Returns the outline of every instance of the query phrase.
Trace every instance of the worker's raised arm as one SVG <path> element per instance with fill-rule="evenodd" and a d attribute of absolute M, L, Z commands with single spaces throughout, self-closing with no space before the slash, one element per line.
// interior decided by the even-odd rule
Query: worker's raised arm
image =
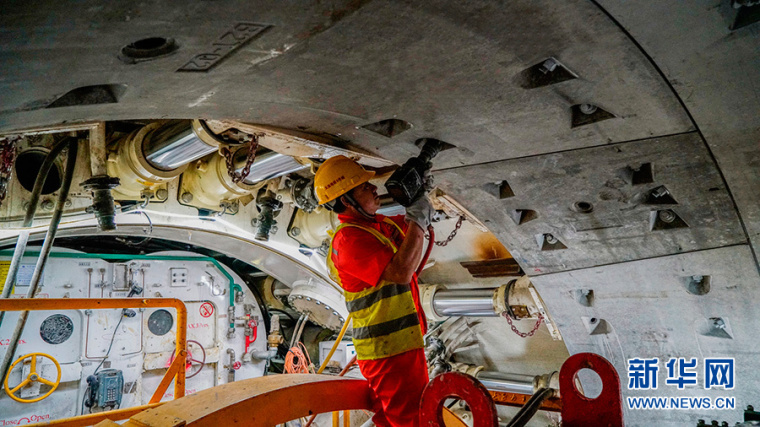
<path fill-rule="evenodd" d="M 410 283 L 414 272 L 415 272 L 421 259 L 424 241 L 424 232 L 430 224 L 433 210 L 429 200 L 426 195 L 417 200 L 407 208 L 406 220 L 410 223 L 404 240 L 383 272 L 381 276 L 381 280 L 402 284 L 406 284 Z"/>

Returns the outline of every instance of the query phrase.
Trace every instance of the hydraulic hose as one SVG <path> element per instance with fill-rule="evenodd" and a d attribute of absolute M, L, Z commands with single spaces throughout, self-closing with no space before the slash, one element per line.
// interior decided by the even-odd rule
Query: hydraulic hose
<path fill-rule="evenodd" d="M 346 319 L 342 328 L 339 333 L 335 343 L 327 355 L 325 360 L 322 364 L 317 370 L 317 374 L 321 374 L 327 365 L 340 343 L 345 333 L 352 318 L 352 314 L 350 312 Z"/>
<path fill-rule="evenodd" d="M 419 281 L 419 276 L 422 272 L 430 256 L 435 240 L 435 234 L 432 224 L 428 228 L 429 237 L 430 237 L 428 245 L 423 257 L 415 273 Z M 419 287 L 418 282 L 416 286 L 412 286 L 411 292 L 413 297 L 415 300 L 415 304 L 420 311 L 421 321 L 422 319 L 421 326 L 423 337 L 427 332 L 427 319 L 423 310 L 422 309 Z"/>
<path fill-rule="evenodd" d="M 74 171 L 78 149 L 78 141 L 74 139 L 70 141 L 65 172 L 65 176 L 60 189 L 53 214 L 49 226 L 48 231 L 43 243 L 37 263 L 31 281 L 30 288 L 27 294 L 27 298 L 32 298 L 37 289 L 41 278 L 61 220 L 66 200 L 68 196 L 73 179 Z"/>
<path fill-rule="evenodd" d="M 35 181 L 33 189 L 30 197 L 29 204 L 24 220 L 23 227 L 30 227 L 37 207 L 42 190 L 48 174 L 56 159 L 67 145 L 70 147 L 74 145 L 78 147 L 76 137 L 67 137 L 62 139 L 53 145 L 50 151 L 43 161 Z M 74 148 L 74 154 L 76 154 L 77 148 Z M 64 183 L 59 191 L 62 192 Z M 66 191 L 66 198 L 68 195 L 68 191 Z M 69 188 L 71 183 L 69 181 Z"/>
<path fill-rule="evenodd" d="M 26 298 L 33 298 L 37 290 L 56 234 L 58 229 L 73 178 L 79 143 L 77 139 L 69 139 L 68 152 L 64 179 L 60 188 L 56 204 L 43 245 L 38 258 Z M 22 311 L 19 316 L 17 323 L 4 358 L 0 368 L 0 383 L 4 382 L 6 378 L 8 368 L 12 360 L 18 344 L 19 339 L 24 329 L 29 313 L 28 311 Z"/>
<path fill-rule="evenodd" d="M 539 409 L 542 403 L 554 394 L 554 390 L 550 388 L 541 388 L 533 395 L 511 420 L 507 426 L 508 427 L 523 427 L 526 425 Z"/>
<path fill-rule="evenodd" d="M 428 245 L 421 262 L 418 267 L 415 274 L 419 277 L 423 270 L 428 260 L 433 248 L 435 235 L 432 225 L 428 227 L 430 239 Z"/>
<path fill-rule="evenodd" d="M 49 172 L 57 158 L 73 137 L 66 137 L 55 143 L 48 154 L 44 159 L 36 178 L 22 225 L 23 228 L 31 227 L 45 181 Z M 27 230 L 22 230 L 19 235 L 6 279 L 1 298 L 7 298 L 9 297 L 16 279 L 22 257 L 28 242 L 30 232 Z M 4 312 L 0 312 L 0 327 L 4 318 Z"/>

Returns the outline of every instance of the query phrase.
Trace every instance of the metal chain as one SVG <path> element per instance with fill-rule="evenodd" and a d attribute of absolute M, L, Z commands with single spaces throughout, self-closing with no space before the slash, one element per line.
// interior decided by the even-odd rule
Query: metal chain
<path fill-rule="evenodd" d="M 440 246 L 445 246 L 449 244 L 457 234 L 462 225 L 463 221 L 465 220 L 465 216 L 460 216 L 456 224 L 454 229 L 446 239 L 439 241 L 434 241 L 435 245 Z M 425 240 L 429 240 L 430 238 L 428 234 L 425 234 Z"/>
<path fill-rule="evenodd" d="M 228 173 L 231 178 L 233 183 L 238 183 L 246 177 L 247 177 L 254 162 L 256 157 L 256 151 L 258 147 L 259 139 L 258 141 L 259 135 L 253 135 L 249 147 L 245 165 L 240 173 L 235 172 L 235 168 L 234 164 L 232 151 L 226 146 L 221 148 L 220 151 L 226 162 Z"/>
<path fill-rule="evenodd" d="M 502 314 L 506 319 L 510 326 L 512 331 L 516 334 L 523 338 L 532 337 L 538 329 L 540 325 L 544 318 L 539 312 L 538 319 L 533 327 L 530 332 L 524 333 L 518 330 L 514 324 L 510 316 L 506 312 Z"/>
<path fill-rule="evenodd" d="M 4 201 L 11 178 L 13 165 L 16 157 L 16 141 L 20 138 L 16 137 L 8 137 L 0 139 L 0 204 Z"/>

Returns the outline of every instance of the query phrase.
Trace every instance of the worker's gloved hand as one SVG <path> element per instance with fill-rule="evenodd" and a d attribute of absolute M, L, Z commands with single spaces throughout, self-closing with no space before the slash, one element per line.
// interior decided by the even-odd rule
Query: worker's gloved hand
<path fill-rule="evenodd" d="M 428 194 L 432 191 L 435 186 L 434 177 L 431 172 L 429 168 L 425 173 L 424 178 L 424 183 L 423 185 L 425 193 Z"/>
<path fill-rule="evenodd" d="M 406 213 L 405 220 L 418 224 L 425 232 L 431 223 L 434 210 L 427 195 L 423 195 L 406 208 Z"/>

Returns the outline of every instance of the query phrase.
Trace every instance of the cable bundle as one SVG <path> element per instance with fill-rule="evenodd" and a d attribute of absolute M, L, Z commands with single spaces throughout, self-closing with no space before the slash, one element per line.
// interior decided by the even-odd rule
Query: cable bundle
<path fill-rule="evenodd" d="M 298 342 L 296 346 L 290 348 L 285 358 L 285 363 L 284 368 L 287 373 L 313 373 L 313 367 L 308 352 L 302 342 Z"/>

